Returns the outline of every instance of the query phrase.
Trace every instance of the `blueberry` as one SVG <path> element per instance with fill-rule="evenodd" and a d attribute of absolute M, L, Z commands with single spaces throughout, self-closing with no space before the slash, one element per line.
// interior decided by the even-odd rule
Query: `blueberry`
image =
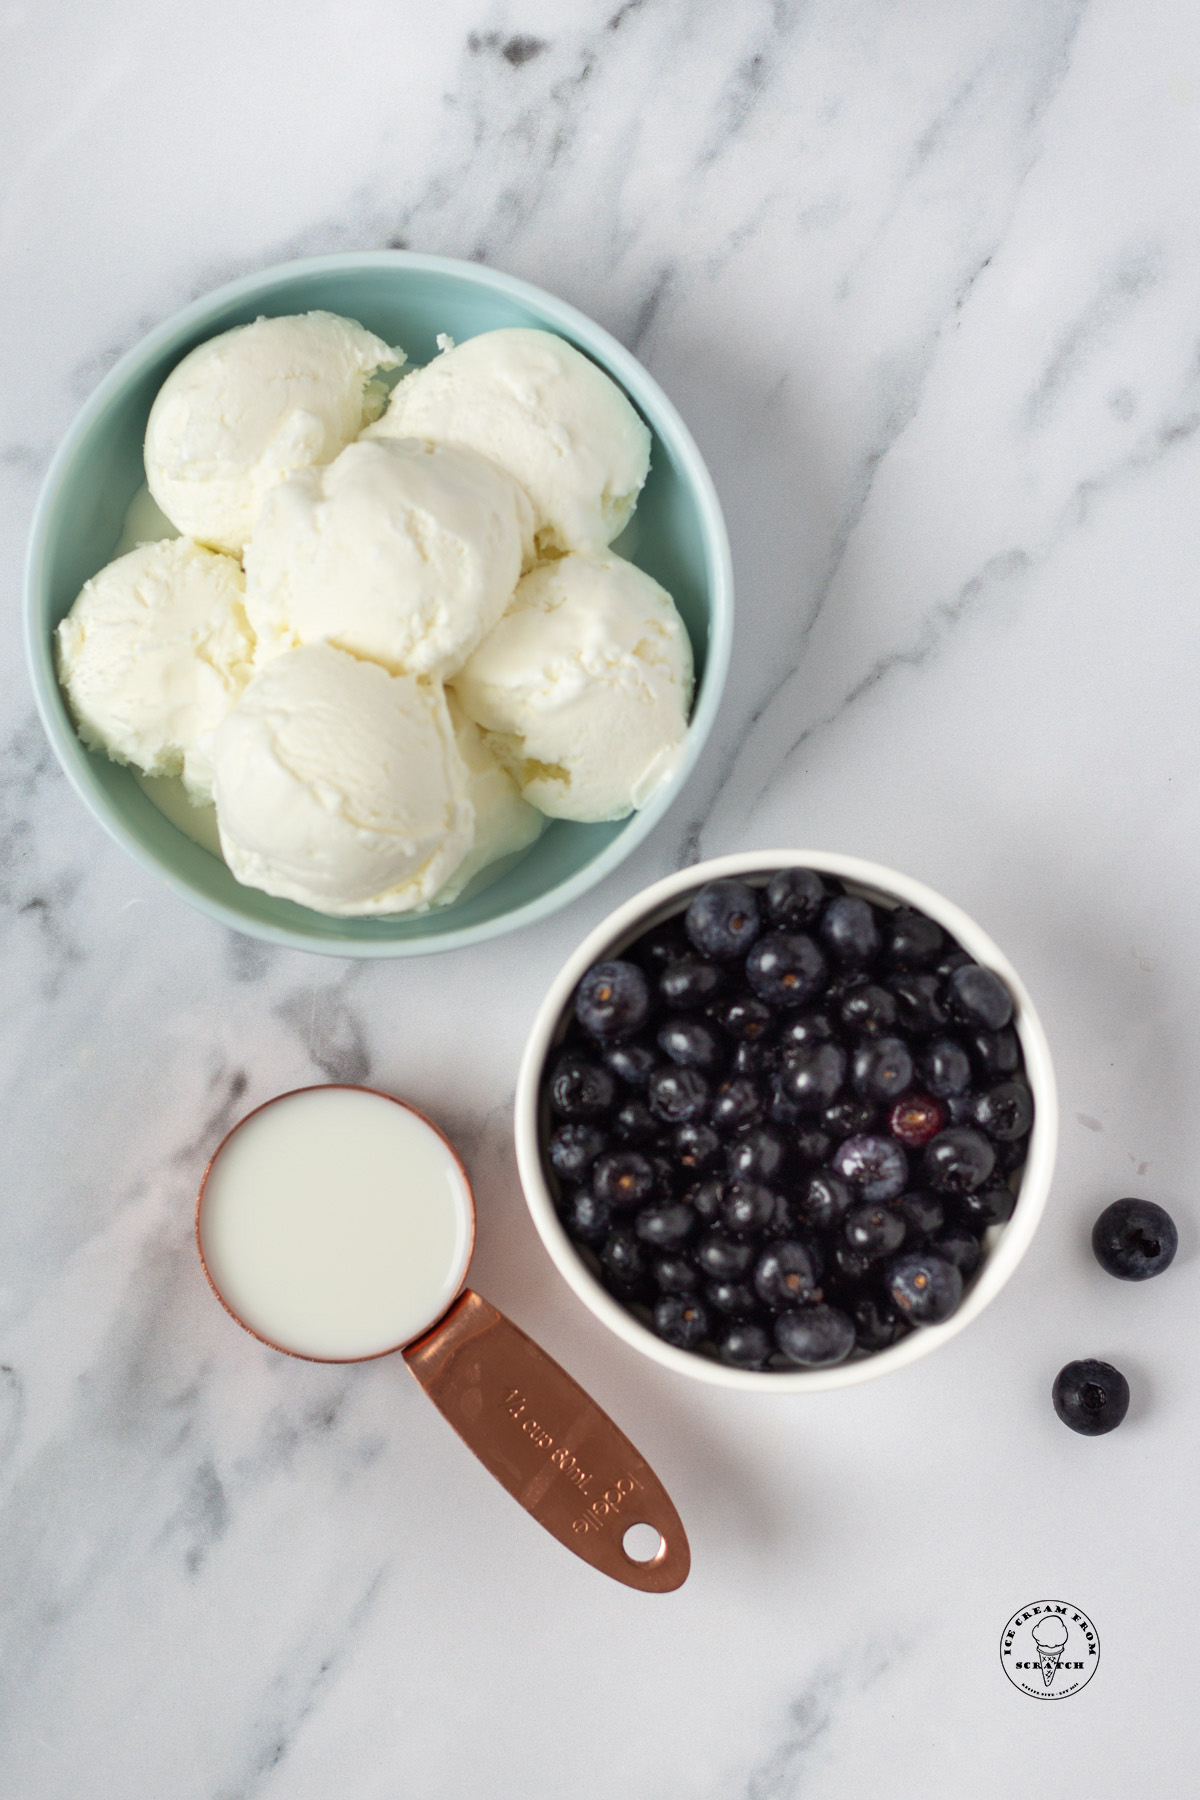
<path fill-rule="evenodd" d="M 654 1330 L 664 1341 L 676 1347 L 687 1350 L 696 1350 L 709 1335 L 709 1316 L 703 1302 L 689 1295 L 677 1294 L 665 1294 L 655 1305 L 653 1312 Z"/>
<path fill-rule="evenodd" d="M 694 1293 L 699 1285 L 699 1275 L 693 1263 L 687 1256 L 669 1254 L 656 1258 L 651 1267 L 651 1275 L 662 1293 Z"/>
<path fill-rule="evenodd" d="M 745 1282 L 730 1279 L 709 1281 L 704 1290 L 705 1298 L 713 1309 L 725 1315 L 744 1318 L 757 1312 L 757 1302 L 752 1288 Z"/>
<path fill-rule="evenodd" d="M 1010 993 L 998 976 L 974 963 L 968 963 L 951 971 L 945 982 L 947 1002 L 953 1015 L 965 1024 L 991 1031 L 1000 1031 L 1010 1023 L 1013 1015 L 1013 1003 Z"/>
<path fill-rule="evenodd" d="M 789 1008 L 802 1006 L 821 989 L 827 974 L 826 960 L 815 940 L 805 934 L 773 932 L 755 942 L 746 960 L 746 978 L 756 995 L 768 1004 Z"/>
<path fill-rule="evenodd" d="M 555 1174 L 567 1182 L 577 1182 L 585 1179 L 594 1161 L 606 1148 L 609 1140 L 606 1134 L 595 1126 L 585 1122 L 575 1122 L 559 1126 L 550 1136 L 547 1147 L 548 1159 Z"/>
<path fill-rule="evenodd" d="M 718 1232 L 709 1232 L 698 1243 L 695 1250 L 695 1259 L 704 1276 L 717 1280 L 735 1279 L 748 1273 L 755 1258 L 754 1246 L 741 1240 L 730 1238 Z"/>
<path fill-rule="evenodd" d="M 963 1278 L 957 1266 L 929 1249 L 920 1249 L 903 1254 L 890 1265 L 887 1274 L 887 1285 L 892 1301 L 910 1323 L 923 1326 L 939 1323 L 951 1316 L 958 1306 L 963 1293 Z"/>
<path fill-rule="evenodd" d="M 914 1191 L 904 1195 L 896 1205 L 896 1209 L 904 1220 L 910 1239 L 930 1238 L 941 1232 L 945 1223 L 945 1207 L 937 1198 L 920 1191 Z"/>
<path fill-rule="evenodd" d="M 749 1129 L 727 1144 L 726 1151 L 727 1170 L 731 1177 L 760 1182 L 771 1182 L 780 1174 L 787 1160 L 787 1148 L 785 1140 L 777 1128 L 769 1126 L 757 1126 Z"/>
<path fill-rule="evenodd" d="M 815 1008 L 791 1014 L 784 1025 L 780 1037 L 780 1042 L 785 1054 L 798 1047 L 810 1047 L 815 1044 L 833 1041 L 837 1034 L 833 1016 L 823 1008 Z"/>
<path fill-rule="evenodd" d="M 716 1345 L 719 1359 L 730 1366 L 749 1369 L 761 1368 L 771 1353 L 771 1341 L 762 1327 L 750 1321 L 739 1320 L 731 1323 L 717 1336 Z"/>
<path fill-rule="evenodd" d="M 975 1123 L 993 1139 L 1003 1142 L 1011 1142 L 1025 1138 L 1031 1129 L 1033 1118 L 1033 1103 L 1029 1088 L 1022 1082 L 1009 1080 L 998 1084 L 979 1094 L 975 1100 L 974 1115 Z"/>
<path fill-rule="evenodd" d="M 964 950 L 957 946 L 947 952 L 934 964 L 933 972 L 939 979 L 943 979 L 958 968 L 966 966 L 976 966 L 973 958 Z"/>
<path fill-rule="evenodd" d="M 760 1040 L 769 1030 L 774 1020 L 772 1010 L 753 993 L 742 992 L 718 1004 L 713 1011 L 713 1016 L 719 1026 L 730 1036 L 740 1043 Z"/>
<path fill-rule="evenodd" d="M 689 1204 L 699 1218 L 710 1224 L 720 1216 L 725 1194 L 725 1183 L 719 1179 L 709 1178 L 698 1183 L 688 1190 L 686 1197 Z"/>
<path fill-rule="evenodd" d="M 855 1346 L 855 1328 L 848 1314 L 840 1309 L 823 1302 L 787 1310 L 778 1315 L 775 1322 L 775 1338 L 778 1348 L 791 1363 L 806 1367 L 829 1366 L 843 1361 Z"/>
<path fill-rule="evenodd" d="M 573 1053 L 568 1053 L 559 1058 L 550 1079 L 549 1090 L 552 1109 L 563 1118 L 584 1120 L 601 1118 L 610 1111 L 616 1100 L 616 1084 L 610 1070 Z"/>
<path fill-rule="evenodd" d="M 888 1114 L 888 1125 L 892 1135 L 909 1148 L 921 1148 L 940 1132 L 948 1122 L 946 1108 L 932 1096 L 915 1091 L 911 1091 L 897 1100 Z"/>
<path fill-rule="evenodd" d="M 1020 1044 L 1015 1031 L 1011 1027 L 998 1032 L 979 1031 L 966 1035 L 966 1046 L 981 1077 L 988 1080 L 1016 1073 L 1021 1067 L 1021 1055 Z"/>
<path fill-rule="evenodd" d="M 762 1116 L 763 1106 L 762 1097 L 758 1085 L 748 1077 L 737 1077 L 721 1084 L 716 1093 L 710 1112 L 710 1118 L 717 1131 L 730 1132 L 758 1123 Z"/>
<path fill-rule="evenodd" d="M 828 1230 L 838 1225 L 851 1204 L 852 1197 L 851 1190 L 847 1183 L 824 1169 L 810 1177 L 799 1193 L 797 1206 L 801 1216 L 817 1230 Z"/>
<path fill-rule="evenodd" d="M 1112 1203 L 1097 1217 L 1092 1234 L 1092 1246 L 1097 1259 L 1108 1273 L 1124 1280 L 1142 1281 L 1162 1273 L 1172 1262 L 1178 1246 L 1177 1229 L 1170 1215 L 1155 1203 L 1133 1198 L 1125 1198 Z"/>
<path fill-rule="evenodd" d="M 614 960 L 597 964 L 583 976 L 575 995 L 575 1014 L 587 1032 L 603 1043 L 633 1035 L 645 1021 L 650 1011 L 649 991 L 644 971 L 632 962 Z"/>
<path fill-rule="evenodd" d="M 670 1066 L 655 1071 L 648 1084 L 648 1102 L 651 1112 L 663 1122 L 674 1125 L 701 1118 L 707 1112 L 711 1098 L 711 1090 L 705 1077 L 695 1068 Z"/>
<path fill-rule="evenodd" d="M 861 1251 L 853 1249 L 842 1239 L 833 1241 L 831 1253 L 831 1275 L 838 1284 L 854 1293 L 859 1292 L 864 1285 L 879 1278 L 879 1267 L 874 1258 Z"/>
<path fill-rule="evenodd" d="M 955 1211 L 972 1229 L 981 1232 L 994 1225 L 1006 1223 L 1013 1213 L 1015 1206 L 1015 1196 L 1009 1187 L 1001 1183 L 958 1195 L 955 1201 Z"/>
<path fill-rule="evenodd" d="M 760 1300 L 772 1309 L 800 1304 L 811 1297 L 818 1286 L 819 1270 L 817 1259 L 811 1247 L 797 1240 L 787 1239 L 770 1243 L 754 1265 L 753 1286 Z"/>
<path fill-rule="evenodd" d="M 825 1163 L 833 1147 L 833 1141 L 829 1134 L 818 1128 L 810 1126 L 803 1126 L 793 1135 L 792 1146 L 795 1158 L 802 1166 L 809 1167 Z"/>
<path fill-rule="evenodd" d="M 828 897 L 824 883 L 816 872 L 808 869 L 794 868 L 777 871 L 767 884 L 764 895 L 768 915 L 773 925 L 790 930 L 805 927 L 817 919 Z"/>
<path fill-rule="evenodd" d="M 1080 1434 L 1090 1436 L 1105 1434 L 1120 1425 L 1127 1413 L 1131 1393 L 1126 1378 L 1110 1364 L 1093 1358 L 1068 1362 L 1056 1377 L 1052 1391 L 1054 1410 L 1061 1421 Z"/>
<path fill-rule="evenodd" d="M 820 935 L 823 942 L 838 963 L 844 966 L 863 967 L 873 962 L 880 953 L 882 942 L 874 908 L 863 898 L 845 895 L 829 901 L 820 921 Z"/>
<path fill-rule="evenodd" d="M 940 982 L 934 974 L 913 973 L 888 976 L 886 985 L 896 1001 L 899 1023 L 903 1030 L 919 1035 L 924 1035 L 940 1031 L 948 1024 L 949 1014 L 940 997 Z"/>
<path fill-rule="evenodd" d="M 965 1279 L 969 1279 L 979 1267 L 982 1251 L 979 1238 L 964 1225 L 951 1225 L 935 1238 L 931 1246 L 934 1251 L 957 1268 Z"/>
<path fill-rule="evenodd" d="M 898 1008 L 896 998 L 889 990 L 876 983 L 866 982 L 849 989 L 841 1000 L 839 1015 L 843 1027 L 852 1034 L 879 1037 L 891 1032 L 898 1022 Z"/>
<path fill-rule="evenodd" d="M 928 1091 L 936 1097 L 944 1099 L 963 1094 L 971 1084 L 971 1063 L 966 1051 L 961 1044 L 951 1037 L 942 1036 L 934 1039 L 926 1047 L 919 1059 L 918 1066 L 920 1077 Z"/>
<path fill-rule="evenodd" d="M 677 1065 L 698 1068 L 708 1074 L 722 1067 L 727 1059 L 725 1047 L 716 1029 L 702 1018 L 681 1016 L 667 1019 L 657 1032 L 657 1041 L 661 1050 Z"/>
<path fill-rule="evenodd" d="M 612 1124 L 614 1133 L 624 1144 L 645 1145 L 658 1136 L 660 1126 L 643 1101 L 631 1100 L 620 1107 L 613 1117 Z"/>
<path fill-rule="evenodd" d="M 846 1075 L 847 1061 L 846 1053 L 839 1045 L 829 1042 L 814 1042 L 808 1045 L 798 1045 L 786 1050 L 777 1079 L 780 1093 L 802 1113 L 820 1112 L 832 1102 L 841 1090 Z"/>
<path fill-rule="evenodd" d="M 859 1349 L 871 1353 L 885 1349 L 897 1340 L 907 1329 L 900 1316 L 889 1302 L 873 1295 L 862 1295 L 850 1305 L 850 1315 L 854 1326 L 856 1342 Z"/>
<path fill-rule="evenodd" d="M 898 1036 L 884 1036 L 863 1041 L 854 1052 L 851 1065 L 851 1079 L 856 1092 L 864 1098 L 880 1102 L 892 1100 L 909 1088 L 913 1077 L 913 1062 L 907 1046 Z"/>
<path fill-rule="evenodd" d="M 693 1209 L 683 1201 L 671 1201 L 643 1208 L 636 1217 L 634 1228 L 638 1236 L 644 1243 L 661 1250 L 676 1250 L 682 1247 L 694 1232 L 697 1222 Z"/>
<path fill-rule="evenodd" d="M 759 935 L 761 919 L 757 895 L 754 889 L 737 880 L 719 880 L 707 884 L 695 895 L 686 911 L 685 927 L 692 944 L 704 955 L 723 961 L 743 956 Z"/>
<path fill-rule="evenodd" d="M 922 968 L 934 960 L 944 946 L 945 938 L 941 928 L 924 914 L 909 908 L 896 908 L 885 921 L 883 957 L 884 962 L 895 969 L 913 970 Z"/>
<path fill-rule="evenodd" d="M 613 1218 L 611 1205 L 584 1187 L 572 1194 L 564 1206 L 562 1214 L 564 1224 L 570 1236 L 580 1242 L 597 1245 L 603 1242 L 612 1228 Z"/>
<path fill-rule="evenodd" d="M 855 1206 L 846 1214 L 843 1227 L 846 1242 L 852 1250 L 872 1258 L 896 1253 L 905 1240 L 906 1226 L 903 1216 L 892 1206 Z"/>
<path fill-rule="evenodd" d="M 735 1179 L 727 1183 L 721 1215 L 722 1221 L 729 1230 L 736 1232 L 751 1232 L 762 1229 L 775 1217 L 778 1196 L 774 1190 L 757 1181 L 746 1179 Z"/>
<path fill-rule="evenodd" d="M 757 1079 L 770 1072 L 774 1064 L 773 1048 L 761 1040 L 745 1039 L 736 1044 L 728 1074 Z"/>
<path fill-rule="evenodd" d="M 640 1284 L 646 1272 L 642 1247 L 632 1230 L 619 1228 L 609 1234 L 600 1253 L 601 1264 L 610 1278 L 620 1287 L 635 1288 Z"/>
<path fill-rule="evenodd" d="M 596 1194 L 611 1205 L 622 1209 L 642 1205 L 653 1193 L 656 1187 L 654 1166 L 645 1155 L 636 1151 L 608 1153 L 597 1161 L 593 1169 L 592 1184 Z"/>
<path fill-rule="evenodd" d="M 686 1010 L 699 1007 L 710 1001 L 724 984 L 724 970 L 714 963 L 696 956 L 691 956 L 668 965 L 659 978 L 658 989 L 662 1002 L 673 1010 Z"/>
<path fill-rule="evenodd" d="M 674 1161 L 672 1157 L 666 1154 L 660 1138 L 658 1148 L 653 1145 L 647 1147 L 644 1153 L 648 1156 L 654 1172 L 655 1192 L 661 1197 L 671 1198 L 675 1196 L 683 1172 Z"/>
<path fill-rule="evenodd" d="M 821 1126 L 836 1138 L 850 1137 L 866 1131 L 878 1121 L 879 1108 L 872 1103 L 859 1097 L 847 1097 L 830 1104 L 821 1115 Z"/>
<path fill-rule="evenodd" d="M 962 1195 L 971 1192 L 982 1186 L 992 1174 L 995 1164 L 994 1148 L 980 1132 L 970 1129 L 952 1127 L 931 1140 L 924 1151 L 924 1168 L 929 1185 L 939 1192 Z"/>
<path fill-rule="evenodd" d="M 686 1170 L 700 1172 L 710 1167 L 719 1159 L 723 1146 L 722 1140 L 713 1128 L 702 1121 L 689 1121 L 676 1127 L 673 1144 L 676 1159 Z"/>
<path fill-rule="evenodd" d="M 893 1140 L 879 1135 L 862 1134 L 850 1137 L 842 1143 L 834 1153 L 831 1166 L 834 1174 L 842 1178 L 866 1202 L 878 1204 L 897 1198 L 904 1191 L 908 1177 L 908 1163 L 903 1148 Z"/>
<path fill-rule="evenodd" d="M 993 1140 L 996 1154 L 996 1178 L 1006 1177 L 1022 1167 L 1027 1158 L 1029 1146 L 1027 1138 L 1009 1142 Z"/>
<path fill-rule="evenodd" d="M 624 1082 L 635 1088 L 644 1089 L 653 1070 L 658 1066 L 660 1059 L 656 1052 L 649 1044 L 639 1041 L 632 1041 L 611 1046 L 605 1052 L 604 1060 L 610 1070 Z"/>
<path fill-rule="evenodd" d="M 656 982 L 661 973 L 672 963 L 692 955 L 692 947 L 683 928 L 683 918 L 676 916 L 653 928 L 629 948 L 628 954 L 636 957 Z"/>

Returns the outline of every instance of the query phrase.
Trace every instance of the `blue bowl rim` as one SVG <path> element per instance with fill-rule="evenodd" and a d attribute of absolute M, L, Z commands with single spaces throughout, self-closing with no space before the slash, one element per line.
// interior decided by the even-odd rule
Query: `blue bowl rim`
<path fill-rule="evenodd" d="M 224 285 L 169 316 L 119 359 L 77 413 L 48 467 L 33 514 L 24 573 L 25 649 L 38 713 L 56 757 L 79 797 L 113 840 L 188 903 L 233 930 L 280 945 L 328 955 L 370 959 L 436 953 L 481 942 L 530 925 L 560 910 L 604 879 L 645 839 L 682 789 L 705 744 L 721 700 L 732 648 L 733 578 L 728 534 L 713 482 L 687 425 L 652 376 L 612 335 L 572 305 L 521 279 L 466 260 L 396 250 L 340 253 L 272 265 Z M 215 308 L 287 281 L 340 269 L 391 268 L 445 274 L 532 306 L 598 355 L 639 405 L 651 413 L 654 430 L 669 441 L 698 499 L 711 571 L 709 631 L 703 685 L 693 712 L 681 764 L 641 811 L 633 814 L 620 834 L 582 869 L 535 899 L 492 920 L 410 938 L 338 941 L 293 927 L 243 917 L 236 909 L 199 892 L 145 849 L 137 835 L 107 809 L 87 779 L 82 759 L 91 757 L 72 726 L 57 683 L 49 641 L 42 634 L 37 611 L 47 551 L 60 494 L 80 443 L 93 422 L 127 381 L 174 339 L 205 322 Z"/>

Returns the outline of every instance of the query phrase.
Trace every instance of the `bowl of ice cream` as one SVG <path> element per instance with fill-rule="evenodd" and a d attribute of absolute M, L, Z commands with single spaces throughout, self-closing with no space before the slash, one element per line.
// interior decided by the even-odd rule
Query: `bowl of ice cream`
<path fill-rule="evenodd" d="M 1002 1290 L 1030 1244 L 1049 1192 L 1056 1151 L 1057 1101 L 1049 1047 L 1031 1000 L 1013 965 L 975 922 L 948 899 L 900 872 L 832 852 L 778 851 L 727 856 L 678 873 L 636 895 L 595 929 L 563 966 L 540 1007 L 523 1056 L 515 1104 L 516 1153 L 526 1200 L 548 1253 L 579 1299 L 625 1342 L 673 1371 L 721 1385 L 766 1392 L 812 1391 L 858 1383 L 914 1363 L 965 1329 Z M 745 944 L 722 942 L 724 903 Z M 705 895 L 708 917 L 690 910 Z"/>
<path fill-rule="evenodd" d="M 732 589 L 727 538 L 710 477 L 678 413 L 639 364 L 601 328 L 553 297 L 499 272 L 437 258 L 385 251 L 286 264 L 227 286 L 166 321 L 110 372 L 75 421 L 49 469 L 33 522 L 26 575 L 26 645 L 38 707 L 55 752 L 74 786 L 108 833 L 184 898 L 232 928 L 295 947 L 363 957 L 414 954 L 468 944 L 535 922 L 603 879 L 652 829 L 689 775 L 714 719 L 730 653 Z M 311 406 L 272 432 L 252 506 L 264 529 L 247 542 L 246 487 L 221 493 L 217 452 L 196 428 L 180 366 L 204 362 L 204 347 L 241 326 L 323 314 L 350 321 L 372 342 L 404 351 L 402 378 L 428 374 L 397 423 L 399 386 L 364 436 Z M 486 467 L 491 439 L 472 449 L 471 347 L 490 333 L 517 345 L 535 333 L 602 377 L 649 446 L 649 472 L 633 506 L 616 473 L 590 472 L 596 503 L 559 477 L 570 460 L 553 441 L 510 479 Z M 540 704 L 523 672 L 535 640 L 544 666 L 561 654 L 544 646 L 576 611 L 602 646 L 642 638 L 662 592 L 672 599 L 672 668 L 695 673 L 687 725 L 658 760 L 642 745 L 638 792 L 606 793 L 613 739 L 556 696 L 521 742 L 529 804 L 480 745 L 511 745 Z M 424 634 L 416 650 L 381 632 L 374 546 L 354 537 L 354 522 L 385 490 L 418 515 L 422 485 L 448 468 L 455 484 L 444 562 L 486 625 L 496 625 L 479 643 L 413 578 Z M 238 675 L 243 646 L 200 619 L 233 567 L 259 598 L 253 632 L 279 656 L 238 725 L 182 759 L 188 776 L 228 794 L 222 858 L 211 823 L 180 800 L 177 782 L 145 774 L 147 738 L 191 728 Z M 205 634 L 204 682 L 176 691 L 177 666 L 159 650 L 139 663 L 138 718 L 121 702 L 87 720 L 87 658 L 106 633 L 125 658 L 151 594 L 174 582 L 176 641 Z M 419 891 L 376 854 L 391 803 L 380 773 L 419 759 L 432 773 L 404 824 L 422 865 Z M 310 802 L 328 789 L 333 745 L 344 761 L 345 720 L 359 725 L 372 778 L 331 835 Z M 190 539 L 165 541 L 145 491 L 148 421 L 159 494 Z M 415 531 L 400 551 L 436 575 L 438 550 Z M 314 464 L 310 439 L 341 430 L 347 448 Z M 106 568 L 133 544 L 138 562 L 119 593 Z M 463 766 L 478 837 L 463 854 Z M 64 624 L 87 583 L 92 591 L 80 631 Z M 205 470 L 204 518 L 192 524 L 196 467 Z M 554 799 L 568 776 L 576 785 L 575 817 Z M 330 541 L 339 548 L 333 594 L 321 560 Z M 60 679 L 68 654 L 78 661 L 70 705 Z M 433 440 L 445 419 L 457 420 L 449 449 Z M 403 910 L 377 903 L 379 888 L 404 895 Z M 348 339 L 343 359 L 372 360 Z M 288 474 L 284 499 L 271 490 L 281 468 Z M 503 600 L 519 570 L 519 605 Z M 162 702 L 146 724 L 150 689 Z M 279 550 L 303 542 L 301 560 Z M 444 668 L 456 674 L 440 699 Z"/>

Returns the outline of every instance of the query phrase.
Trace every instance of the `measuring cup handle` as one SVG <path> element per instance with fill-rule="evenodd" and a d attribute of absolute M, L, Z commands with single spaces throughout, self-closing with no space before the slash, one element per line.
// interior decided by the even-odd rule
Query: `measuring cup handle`
<path fill-rule="evenodd" d="M 502 1486 L 555 1538 L 598 1570 L 635 1589 L 659 1593 L 679 1588 L 689 1573 L 691 1552 L 679 1514 L 653 1470 L 610 1418 L 551 1357 L 487 1301 L 468 1288 L 433 1330 L 403 1351 L 404 1359 L 431 1400 Z M 647 1561 L 635 1560 L 623 1546 L 632 1525 L 650 1525 L 659 1535 L 658 1552 Z"/>

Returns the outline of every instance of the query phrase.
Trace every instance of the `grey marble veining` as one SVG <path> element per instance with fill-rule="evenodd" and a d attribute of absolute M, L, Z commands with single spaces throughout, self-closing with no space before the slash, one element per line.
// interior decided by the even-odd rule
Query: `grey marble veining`
<path fill-rule="evenodd" d="M 1182 0 L 1139 9 L 1122 0 L 773 0 L 382 4 L 65 5 L 0 8 L 0 562 L 11 633 L 0 676 L 0 1795 L 5 1800 L 450 1800 L 469 1790 L 496 1800 L 829 1800 L 847 1794 L 1188 1798 L 1197 1751 L 1192 1666 L 1195 1217 L 1200 736 L 1194 707 L 1200 527 L 1200 25 Z M 561 293 L 627 342 L 677 402 L 713 470 L 732 536 L 740 618 L 727 698 L 704 760 L 662 828 L 601 888 L 535 932 L 446 958 L 368 967 L 300 956 L 236 937 L 186 909 L 101 836 L 59 774 L 36 723 L 18 642 L 20 568 L 30 512 L 55 443 L 96 381 L 149 327 L 223 280 L 285 257 L 390 245 L 484 260 Z M 545 984 L 586 930 L 639 885 L 700 857 L 779 842 L 867 853 L 932 882 L 978 916 L 1023 971 L 1051 1035 L 1063 1096 L 1062 1162 L 1043 1229 L 1009 1289 L 951 1348 L 889 1381 L 805 1401 L 730 1396 L 657 1371 L 581 1313 L 540 1249 L 516 1185 L 509 1116 L 520 1047 Z M 423 1105 L 461 1145 L 480 1203 L 474 1282 L 564 1361 L 652 1457 L 689 1525 L 695 1573 L 678 1596 L 654 1602 L 615 1588 L 559 1552 L 476 1467 L 399 1367 L 318 1368 L 274 1356 L 234 1330 L 202 1283 L 190 1238 L 195 1186 L 211 1147 L 240 1112 L 290 1085 L 365 1080 Z M 1037 1708 L 1003 1681 L 998 1634 L 1017 1605 L 1052 1591 L 1084 1605 L 1101 1629 L 1103 1666 L 1078 1698 Z M 1093 1213 L 1132 1184 L 1173 1209 L 1182 1227 L 1179 1266 L 1146 1292 L 1107 1280 L 1086 1250 Z M 1118 1361 L 1135 1391 L 1127 1425 L 1098 1444 L 1070 1438 L 1047 1404 L 1053 1372 L 1080 1353 Z"/>

